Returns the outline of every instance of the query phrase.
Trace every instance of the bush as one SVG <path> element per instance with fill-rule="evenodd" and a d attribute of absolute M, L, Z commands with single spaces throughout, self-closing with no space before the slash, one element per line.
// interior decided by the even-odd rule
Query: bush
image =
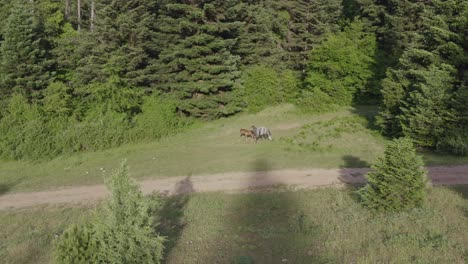
<path fill-rule="evenodd" d="M 248 109 L 253 112 L 257 112 L 268 106 L 274 105 L 283 101 L 283 94 L 280 87 L 280 79 L 276 70 L 270 67 L 262 65 L 258 65 L 250 68 L 245 71 L 242 79 L 244 83 L 245 97 Z"/>
<path fill-rule="evenodd" d="M 144 197 L 137 184 L 131 181 L 128 175 L 128 168 L 124 162 L 119 170 L 114 173 L 110 180 L 109 186 L 111 190 L 112 196 L 99 215 L 95 225 L 96 237 L 99 244 L 99 263 L 159 263 L 162 259 L 164 238 L 155 233 L 155 226 L 154 215 L 157 209 L 154 202 L 148 198 Z"/>
<path fill-rule="evenodd" d="M 312 91 L 305 90 L 301 91 L 295 103 L 303 112 L 310 113 L 319 113 L 331 111 L 339 107 L 338 106 L 331 97 L 319 89 L 315 89 Z"/>
<path fill-rule="evenodd" d="M 468 156 L 468 126 L 462 126 L 449 129 L 447 134 L 443 137 L 440 140 L 437 144 L 437 150 L 442 152 L 451 153 L 462 156 Z"/>
<path fill-rule="evenodd" d="M 180 116 L 176 111 L 176 103 L 169 99 L 161 98 L 158 94 L 154 94 L 146 98 L 142 106 L 142 113 L 134 117 L 135 125 L 132 131 L 132 138 L 137 139 L 158 139 L 164 136 L 172 134 L 177 132 L 184 127 L 190 124 L 190 119 Z"/>
<path fill-rule="evenodd" d="M 94 228 L 90 223 L 85 225 L 72 225 L 63 233 L 55 247 L 55 259 L 57 264 L 75 264 L 98 263 L 98 245 L 95 236 Z"/>
<path fill-rule="evenodd" d="M 0 121 L 0 150 L 0 157 L 4 159 L 24 159 L 22 158 L 32 159 L 44 157 L 50 157 L 54 151 L 55 147 L 54 142 L 49 139 L 51 133 L 47 125 L 43 114 L 39 106 L 35 104 L 30 104 L 24 96 L 15 93 L 8 103 L 4 116 Z"/>
<path fill-rule="evenodd" d="M 371 80 L 375 77 L 372 70 L 375 64 L 376 44 L 375 36 L 364 31 L 364 24 L 358 21 L 352 23 L 342 32 L 328 35 L 327 39 L 320 45 L 313 49 L 310 54 L 307 76 L 305 79 L 305 89 L 315 93 L 319 91 L 324 93 L 330 97 L 334 103 L 341 105 L 347 105 L 351 104 L 354 95 L 358 92 L 365 93 Z"/>
<path fill-rule="evenodd" d="M 132 263 L 160 263 L 162 259 L 164 237 L 158 235 L 155 231 L 156 225 L 154 215 L 160 202 L 153 197 L 151 198 L 144 197 L 137 184 L 131 181 L 128 175 L 128 168 L 124 162 L 118 171 L 114 173 L 110 179 L 109 185 L 112 196 L 96 216 L 95 221 L 90 224 L 82 226 L 71 226 L 62 236 L 55 248 L 55 255 L 58 263 L 111 263 L 115 264 Z"/>
<path fill-rule="evenodd" d="M 425 198 L 425 190 L 427 181 L 426 172 L 423 168 L 423 162 L 421 157 L 417 155 L 412 142 L 409 138 L 396 139 L 389 143 L 384 152 L 384 156 L 379 158 L 376 163 L 372 166 L 372 171 L 368 173 L 366 177 L 368 181 L 367 185 L 358 191 L 362 204 L 372 210 L 381 211 L 399 211 L 422 206 Z"/>

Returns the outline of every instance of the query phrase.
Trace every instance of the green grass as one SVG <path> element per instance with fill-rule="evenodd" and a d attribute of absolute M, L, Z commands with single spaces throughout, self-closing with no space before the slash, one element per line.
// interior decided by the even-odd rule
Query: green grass
<path fill-rule="evenodd" d="M 168 237 L 166 255 L 167 263 L 237 263 L 252 263 L 283 263 L 282 259 L 287 259 L 287 263 L 466 263 L 468 259 L 468 209 L 466 193 L 468 186 L 461 186 L 455 190 L 444 187 L 433 188 L 429 192 L 427 206 L 410 212 L 388 215 L 373 215 L 359 206 L 347 190 L 325 189 L 292 192 L 284 188 L 267 192 L 234 194 L 212 193 L 196 194 L 171 198 L 164 203 L 161 230 Z M 92 210 L 88 207 L 44 207 L 31 210 L 9 211 L 0 212 L 0 244 L 0 263 L 46 263 L 50 261 L 55 232 L 59 233 L 69 224 L 88 217 Z"/>
<path fill-rule="evenodd" d="M 33 209 L 10 211 L 0 211 L 0 263 L 6 263 L 11 264 L 15 263 L 22 264 L 31 263 L 38 264 L 51 262 L 54 242 L 56 239 L 55 235 L 60 234 L 66 227 L 72 223 L 76 223 L 89 216 L 91 212 L 88 207 L 38 207 Z"/>
<path fill-rule="evenodd" d="M 355 167 L 365 166 L 373 162 L 378 155 L 382 153 L 386 140 L 375 131 L 370 129 L 371 125 L 366 119 L 371 119 L 376 112 L 376 107 L 347 108 L 336 112 L 317 115 L 302 114 L 291 105 L 283 105 L 268 109 L 256 114 L 244 114 L 207 123 L 201 123 L 182 133 L 158 141 L 124 146 L 100 152 L 82 153 L 71 156 L 62 156 L 46 162 L 28 162 L 24 161 L 4 162 L 0 163 L 0 193 L 49 189 L 64 186 L 94 184 L 103 182 L 103 175 L 116 167 L 122 159 L 127 158 L 133 177 L 138 179 L 159 177 L 216 173 L 231 171 L 245 171 L 256 170 L 255 161 L 260 158 L 268 165 L 268 169 L 303 168 L 317 167 L 322 168 Z M 273 142 L 250 143 L 239 138 L 239 128 L 249 128 L 252 124 L 265 126 L 271 129 L 274 138 Z M 455 164 L 468 163 L 468 157 L 462 158 L 457 157 L 426 154 L 428 164 Z M 301 133 L 308 133 L 304 138 L 299 138 Z"/>

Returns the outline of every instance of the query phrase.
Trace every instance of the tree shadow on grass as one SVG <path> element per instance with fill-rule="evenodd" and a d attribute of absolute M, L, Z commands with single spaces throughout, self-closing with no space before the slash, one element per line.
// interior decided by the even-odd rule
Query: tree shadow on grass
<path fill-rule="evenodd" d="M 454 185 L 452 186 L 447 186 L 447 188 L 461 195 L 464 199 L 468 199 L 468 185 Z"/>
<path fill-rule="evenodd" d="M 0 183 L 0 196 L 1 196 L 8 193 L 12 188 L 20 183 L 22 179 L 18 178 L 20 179 L 15 179 L 14 181 L 7 183 Z"/>
<path fill-rule="evenodd" d="M 168 196 L 164 198 L 162 208 L 158 211 L 159 219 L 159 223 L 158 230 L 161 235 L 167 238 L 165 242 L 164 256 L 168 256 L 177 243 L 181 236 L 186 223 L 184 217 L 184 212 L 189 201 L 191 193 L 195 192 L 190 176 L 187 176 L 186 178 L 178 182 L 176 185 L 172 196 Z"/>
<path fill-rule="evenodd" d="M 319 247 L 314 239 L 319 232 L 318 226 L 314 225 L 298 201 L 299 193 L 288 190 L 269 187 L 242 194 L 229 195 L 224 201 L 229 202 L 222 218 L 225 222 L 219 235 L 214 238 L 212 251 L 202 256 L 202 261 L 197 263 L 231 263 L 238 264 L 261 263 L 327 263 L 319 254 Z M 274 184 L 282 184 L 276 179 L 271 179 L 269 163 L 263 159 L 259 159 L 252 163 L 251 171 L 253 171 L 247 182 L 247 186 L 259 186 L 258 182 L 270 182 Z"/>
<path fill-rule="evenodd" d="M 367 162 L 357 157 L 350 155 L 346 155 L 342 157 L 344 163 L 340 169 L 339 181 L 346 185 L 346 187 L 352 190 L 357 189 L 363 186 L 366 181 L 364 176 L 369 170 L 370 164 Z"/>
<path fill-rule="evenodd" d="M 445 186 L 450 190 L 456 192 L 456 193 L 461 195 L 465 200 L 468 200 L 468 185 L 464 184 L 465 185 L 461 185 Z M 468 205 L 466 202 L 464 206 L 460 206 L 460 208 L 464 213 L 467 218 L 468 216 Z"/>

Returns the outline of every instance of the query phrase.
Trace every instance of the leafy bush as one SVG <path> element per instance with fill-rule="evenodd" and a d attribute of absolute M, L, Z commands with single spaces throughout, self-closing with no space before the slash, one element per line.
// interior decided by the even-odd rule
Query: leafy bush
<path fill-rule="evenodd" d="M 468 126 L 462 127 L 464 126 L 458 126 L 460 127 L 451 128 L 445 136 L 441 138 L 437 145 L 437 150 L 443 152 L 457 154 L 455 155 L 468 156 Z"/>
<path fill-rule="evenodd" d="M 134 127 L 132 131 L 132 137 L 136 139 L 157 139 L 167 135 L 173 134 L 189 124 L 190 124 L 190 119 L 180 116 L 176 111 L 176 103 L 170 99 L 162 98 L 157 94 L 153 94 L 145 99 L 141 109 L 142 113 L 136 116 L 134 120 Z"/>
<path fill-rule="evenodd" d="M 313 89 L 313 91 L 303 90 L 300 92 L 298 97 L 295 102 L 301 111 L 308 113 L 321 113 L 331 111 L 339 107 L 338 106 L 331 97 L 319 89 Z"/>
<path fill-rule="evenodd" d="M 427 180 L 426 176 L 426 172 L 423 168 L 423 162 L 421 157 L 417 155 L 412 142 L 409 138 L 400 138 L 394 140 L 387 145 L 383 157 L 380 157 L 372 167 L 372 171 L 368 173 L 366 177 L 368 181 L 367 185 L 358 192 L 362 201 L 362 204 L 372 210 L 381 211 L 399 211 L 422 206 L 425 199 L 425 192 Z"/>
<path fill-rule="evenodd" d="M 55 259 L 57 264 L 75 264 L 98 263 L 98 256 L 99 248 L 96 240 L 94 228 L 92 224 L 78 225 L 74 224 L 67 229 L 61 236 L 59 241 L 55 246 Z"/>
<path fill-rule="evenodd" d="M 105 84 L 92 84 L 75 91 L 65 84 L 60 82 L 51 83 L 44 92 L 44 97 L 41 101 L 30 103 L 27 98 L 19 94 L 14 94 L 1 112 L 0 127 L 0 159 L 28 159 L 32 160 L 49 159 L 61 154 L 68 154 L 83 151 L 96 151 L 118 146 L 125 143 L 158 138 L 178 132 L 182 128 L 189 125 L 191 119 L 179 116 L 174 102 L 156 94 L 148 97 L 143 101 L 140 92 L 124 86 L 116 79 L 111 79 Z M 79 103 L 73 103 L 72 97 L 80 97 Z"/>
<path fill-rule="evenodd" d="M 289 95 L 294 94 L 293 90 L 297 87 L 295 82 L 293 72 L 284 72 L 283 74 L 287 79 L 282 79 L 280 74 L 273 68 L 263 65 L 256 65 L 246 70 L 243 75 L 242 79 L 244 83 L 245 99 L 249 110 L 253 112 L 257 112 L 268 106 L 274 105 L 285 101 L 285 97 L 286 91 Z M 283 90 L 283 85 L 286 84 L 286 90 Z"/>
<path fill-rule="evenodd" d="M 98 108 L 88 112 L 88 115 L 85 120 L 81 121 L 69 120 L 67 127 L 55 134 L 55 140 L 63 153 L 70 153 L 82 151 L 96 151 L 118 146 L 124 143 L 128 142 L 128 132 L 131 128 L 127 115 L 124 113 L 120 113 L 110 110 L 103 112 Z"/>
<path fill-rule="evenodd" d="M 362 22 L 354 22 L 342 32 L 330 34 L 322 44 L 313 49 L 310 54 L 307 76 L 305 80 L 305 89 L 317 94 L 321 100 L 324 96 L 318 93 L 324 93 L 329 96 L 328 100 L 340 105 L 348 105 L 352 102 L 354 94 L 358 92 L 364 93 L 367 90 L 369 81 L 375 77 L 372 68 L 375 64 L 376 42 L 374 35 L 364 32 L 364 26 Z"/>
<path fill-rule="evenodd" d="M 55 149 L 54 142 L 48 139 L 51 133 L 46 125 L 44 117 L 39 106 L 35 104 L 30 104 L 24 96 L 15 93 L 10 100 L 3 117 L 0 122 L 0 132 L 2 136 L 0 139 L 0 157 L 6 159 L 17 159 L 28 158 L 47 157 L 51 156 L 54 149 Z"/>

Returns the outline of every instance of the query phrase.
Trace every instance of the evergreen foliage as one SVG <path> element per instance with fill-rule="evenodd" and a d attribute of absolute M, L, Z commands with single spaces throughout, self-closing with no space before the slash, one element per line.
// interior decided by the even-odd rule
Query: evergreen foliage
<path fill-rule="evenodd" d="M 468 100 L 468 61 L 467 30 L 468 2 L 463 0 L 442 1 L 302 0 L 229 0 L 192 1 L 144 0 L 83 0 L 79 2 L 46 0 L 38 1 L 0 1 L 0 15 L 5 21 L 0 27 L 0 129 L 4 136 L 0 140 L 0 157 L 4 159 L 27 159 L 49 158 L 60 154 L 104 149 L 124 143 L 159 138 L 176 132 L 190 123 L 191 118 L 210 120 L 235 114 L 243 110 L 258 111 L 267 106 L 286 101 L 295 103 L 307 112 L 327 111 L 354 103 L 378 103 L 381 108 L 377 122 L 383 133 L 391 137 L 408 136 L 419 146 L 467 156 Z"/>
<path fill-rule="evenodd" d="M 423 168 L 423 162 L 421 157 L 417 155 L 411 139 L 407 138 L 399 138 L 390 142 L 386 148 L 383 156 L 378 159 L 376 163 L 372 166 L 372 171 L 367 174 L 368 183 L 358 192 L 361 198 L 362 204 L 372 210 L 379 211 L 400 211 L 422 206 L 425 199 L 425 192 L 427 180 L 426 172 Z"/>
<path fill-rule="evenodd" d="M 34 10 L 32 4 L 24 1 L 17 1 L 11 8 L 11 12 L 7 20 L 3 30 L 3 40 L 1 44 L 0 79 L 2 94 L 10 94 L 14 91 L 22 93 L 31 97 L 35 91 L 45 88 L 50 76 L 45 58 L 46 51 L 41 42 L 40 34 L 40 30 L 32 15 Z"/>
<path fill-rule="evenodd" d="M 162 258 L 164 238 L 155 233 L 154 213 L 158 204 L 143 196 L 137 184 L 129 178 L 127 165 L 123 163 L 110 179 L 109 186 L 112 196 L 105 206 L 103 210 L 99 215 L 95 224 L 95 234 L 100 249 L 98 256 L 101 263 L 160 263 Z"/>
<path fill-rule="evenodd" d="M 90 224 L 79 226 L 74 225 L 65 231 L 55 249 L 57 263 L 118 263 L 122 264 L 131 263 L 161 263 L 164 246 L 163 247 L 164 238 L 155 232 L 156 225 L 154 215 L 159 205 L 158 200 L 144 197 L 137 184 L 129 178 L 128 168 L 125 161 L 109 180 L 109 187 L 112 196 L 105 204 L 102 211 L 97 212 L 95 221 Z"/>
<path fill-rule="evenodd" d="M 235 24 L 227 22 L 216 16 L 215 7 L 211 4 L 204 4 L 201 9 L 188 3 L 168 4 L 164 7 L 166 12 L 161 18 L 161 30 L 160 38 L 170 40 L 163 44 L 165 48 L 159 56 L 157 80 L 158 84 L 157 88 L 164 92 L 168 92 L 181 101 L 178 107 L 180 111 L 188 115 L 204 119 L 211 119 L 231 115 L 240 111 L 240 102 L 233 96 L 240 87 L 240 72 L 238 68 L 239 58 L 230 52 L 236 39 L 223 38 L 223 34 L 229 36 L 231 31 Z"/>
<path fill-rule="evenodd" d="M 77 264 L 98 263 L 98 256 L 99 248 L 96 241 L 94 228 L 92 224 L 85 224 L 83 225 L 73 225 L 67 228 L 61 236 L 59 241 L 55 246 L 55 260 L 57 264 Z"/>

